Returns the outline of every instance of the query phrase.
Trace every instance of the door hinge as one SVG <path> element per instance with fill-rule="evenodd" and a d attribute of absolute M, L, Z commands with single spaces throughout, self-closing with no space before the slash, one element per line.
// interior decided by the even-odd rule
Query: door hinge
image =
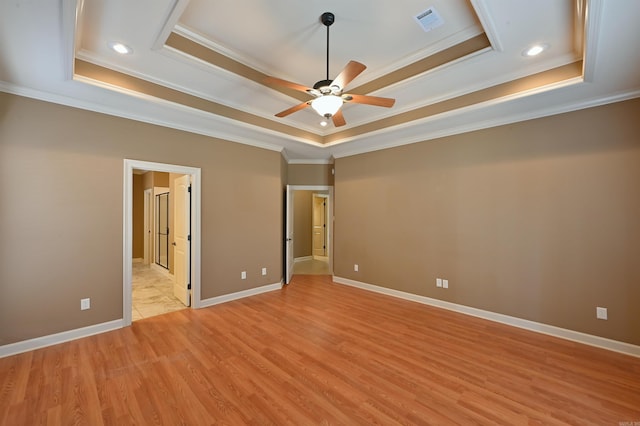
<path fill-rule="evenodd" d="M 190 194 L 191 192 L 191 188 L 192 188 L 190 184 L 187 189 Z"/>
<path fill-rule="evenodd" d="M 187 237 L 187 241 L 191 241 L 191 235 L 188 235 Z"/>
<path fill-rule="evenodd" d="M 191 290 L 191 284 L 190 282 L 187 286 L 187 289 L 190 290 Z"/>

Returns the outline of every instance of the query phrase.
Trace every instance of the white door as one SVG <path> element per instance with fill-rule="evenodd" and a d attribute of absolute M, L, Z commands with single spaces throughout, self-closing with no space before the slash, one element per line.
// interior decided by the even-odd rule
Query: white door
<path fill-rule="evenodd" d="M 286 226 L 284 238 L 285 240 L 285 257 L 286 261 L 285 268 L 286 269 L 284 274 L 285 284 L 288 284 L 291 280 L 293 273 L 294 254 L 293 245 L 293 220 L 294 216 L 293 208 L 294 204 L 293 202 L 294 192 L 290 185 L 287 185 L 285 209 L 286 218 L 285 220 Z"/>
<path fill-rule="evenodd" d="M 174 274 L 175 278 L 174 289 L 174 295 L 186 306 L 190 306 L 190 291 L 189 287 L 190 281 L 190 243 L 189 239 L 190 225 L 190 196 L 189 192 L 190 182 L 190 175 L 185 175 L 175 180 L 174 223 Z"/>
<path fill-rule="evenodd" d="M 312 225 L 313 230 L 312 233 L 312 254 L 314 258 L 319 257 L 323 258 L 327 256 L 327 241 L 326 234 L 327 230 L 326 221 L 326 207 L 327 205 L 325 197 L 317 194 L 313 194 Z"/>

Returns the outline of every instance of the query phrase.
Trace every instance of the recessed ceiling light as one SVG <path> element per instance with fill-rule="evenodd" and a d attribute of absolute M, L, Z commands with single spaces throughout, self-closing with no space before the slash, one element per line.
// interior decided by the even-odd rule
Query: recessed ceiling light
<path fill-rule="evenodd" d="M 328 124 L 328 122 L 324 120 L 320 122 L 320 124 L 322 127 L 326 127 Z"/>
<path fill-rule="evenodd" d="M 531 57 L 539 55 L 541 53 L 549 48 L 549 44 L 536 44 L 526 49 L 522 52 L 523 56 Z"/>
<path fill-rule="evenodd" d="M 122 43 L 118 42 L 109 42 L 108 45 L 111 49 L 120 54 L 125 55 L 131 54 L 134 50 L 132 48 Z"/>

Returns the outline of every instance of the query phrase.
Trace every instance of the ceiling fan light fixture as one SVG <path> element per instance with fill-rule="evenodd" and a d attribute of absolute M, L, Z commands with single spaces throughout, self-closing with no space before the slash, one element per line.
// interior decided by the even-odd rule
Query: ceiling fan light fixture
<path fill-rule="evenodd" d="M 331 117 L 339 110 L 343 103 L 343 101 L 341 97 L 334 95 L 328 94 L 315 98 L 311 103 L 312 108 L 321 116 L 327 118 Z"/>

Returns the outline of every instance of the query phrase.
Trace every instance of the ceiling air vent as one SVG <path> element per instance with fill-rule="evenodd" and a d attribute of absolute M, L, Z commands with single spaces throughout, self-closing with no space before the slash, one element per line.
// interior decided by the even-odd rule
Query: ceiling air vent
<path fill-rule="evenodd" d="M 432 7 L 414 17 L 425 32 L 427 32 L 442 25 L 444 22 L 441 17 L 436 10 Z"/>

